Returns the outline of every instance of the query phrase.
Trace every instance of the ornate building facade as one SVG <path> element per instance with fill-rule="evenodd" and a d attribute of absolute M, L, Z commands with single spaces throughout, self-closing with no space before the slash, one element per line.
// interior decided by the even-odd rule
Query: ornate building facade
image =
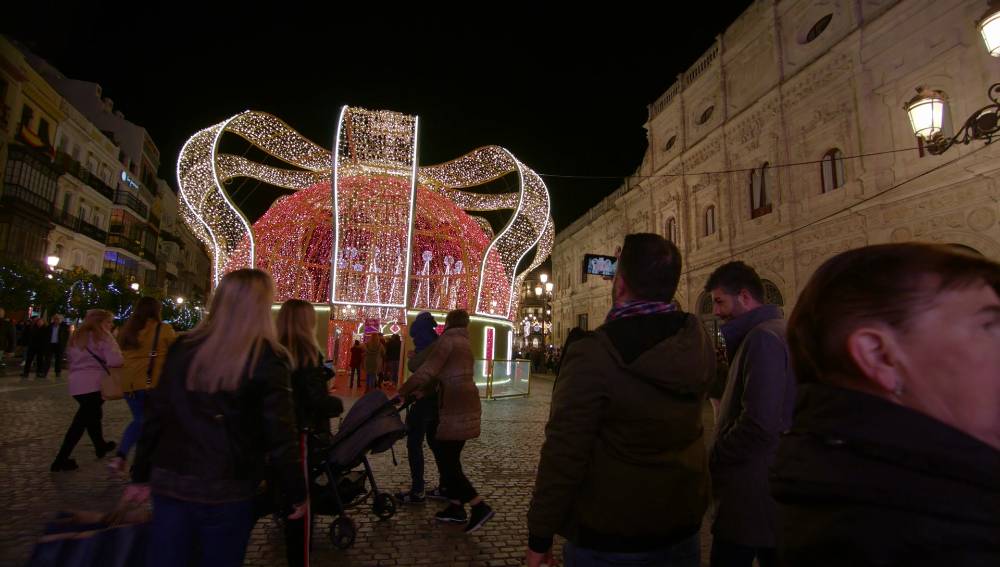
<path fill-rule="evenodd" d="M 1000 60 L 989 56 L 975 23 L 988 7 L 984 0 L 757 0 L 718 39 L 649 109 L 648 148 L 639 169 L 616 191 L 558 235 L 552 255 L 557 292 L 554 307 L 556 341 L 562 341 L 573 326 L 601 321 L 611 305 L 610 281 L 582 277 L 584 253 L 613 254 L 627 232 L 656 232 L 674 241 L 683 253 L 684 269 L 676 298 L 685 310 L 702 314 L 707 325 L 713 325 L 710 301 L 702 290 L 709 273 L 721 264 L 738 258 L 754 266 L 765 280 L 770 301 L 789 309 L 819 263 L 841 251 L 870 244 L 914 240 L 949 243 L 969 247 L 991 258 L 1000 259 L 1000 184 L 1000 145 L 958 145 L 937 156 L 920 147 L 903 108 L 921 86 L 942 91 L 946 99 L 943 133 L 948 134 L 988 102 L 987 88 L 1000 79 Z"/>

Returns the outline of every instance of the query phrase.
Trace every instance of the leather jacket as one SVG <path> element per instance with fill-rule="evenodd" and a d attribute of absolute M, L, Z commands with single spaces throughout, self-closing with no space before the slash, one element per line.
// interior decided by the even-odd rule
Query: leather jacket
<path fill-rule="evenodd" d="M 295 414 L 288 366 L 284 358 L 265 345 L 255 367 L 245 377 L 237 390 L 210 393 L 191 391 L 186 388 L 186 373 L 200 344 L 181 336 L 169 349 L 159 383 L 148 395 L 142 430 L 132 474 L 133 482 L 149 482 L 153 493 L 187 501 L 207 503 L 225 503 L 253 498 L 261 478 L 278 478 L 289 504 L 302 503 L 306 494 L 299 453 Z"/>

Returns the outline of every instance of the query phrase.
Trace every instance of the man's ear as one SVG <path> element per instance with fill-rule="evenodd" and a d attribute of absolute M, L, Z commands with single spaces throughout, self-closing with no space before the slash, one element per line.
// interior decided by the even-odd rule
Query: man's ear
<path fill-rule="evenodd" d="M 884 393 L 892 393 L 897 390 L 903 379 L 903 373 L 900 361 L 899 345 L 892 330 L 883 326 L 869 326 L 857 328 L 849 334 L 846 340 L 847 351 L 853 362 L 860 371 L 861 377 L 871 386 Z"/>

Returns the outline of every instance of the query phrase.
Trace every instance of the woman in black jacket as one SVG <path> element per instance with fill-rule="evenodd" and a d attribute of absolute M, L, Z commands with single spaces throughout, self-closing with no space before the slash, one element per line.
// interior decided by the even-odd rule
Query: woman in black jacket
<path fill-rule="evenodd" d="M 315 310 L 309 302 L 291 298 L 283 303 L 277 318 L 278 337 L 280 344 L 289 352 L 292 369 L 292 383 L 297 421 L 300 432 L 300 450 L 303 455 L 309 455 L 309 438 L 330 434 L 330 419 L 343 413 L 343 404 L 339 398 L 330 396 L 328 392 L 328 381 L 333 374 L 323 365 L 323 354 L 315 337 L 316 321 Z M 311 512 L 308 508 L 302 519 L 285 521 L 286 558 L 290 567 L 309 566 L 311 522 Z M 305 470 L 301 473 L 305 476 L 309 473 Z M 308 462 L 303 465 L 308 469 Z"/>
<path fill-rule="evenodd" d="M 153 516 L 147 564 L 155 567 L 198 564 L 199 566 L 241 566 L 254 520 L 252 500 L 264 472 L 265 460 L 281 481 L 291 519 L 301 519 L 305 512 L 306 487 L 301 468 L 287 355 L 276 339 L 270 312 L 273 296 L 273 281 L 264 271 L 244 269 L 228 273 L 216 288 L 208 316 L 194 331 L 183 336 L 170 347 L 159 384 L 149 394 L 132 477 L 133 483 L 126 490 L 125 501 L 143 501 L 153 495 Z"/>

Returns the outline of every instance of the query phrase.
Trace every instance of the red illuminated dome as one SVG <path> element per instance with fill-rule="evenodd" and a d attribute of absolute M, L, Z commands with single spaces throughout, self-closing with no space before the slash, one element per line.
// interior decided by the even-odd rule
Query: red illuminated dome
<path fill-rule="evenodd" d="M 417 309 L 474 309 L 483 256 L 492 238 L 477 221 L 444 196 L 418 184 L 417 189 L 410 262 L 409 305 Z M 276 301 L 297 298 L 318 303 L 328 302 L 330 292 L 331 256 L 333 250 L 331 186 L 328 182 L 314 185 L 277 200 L 253 226 L 255 245 L 254 266 L 272 273 L 276 286 Z M 372 250 L 363 243 L 391 233 L 408 230 L 408 212 L 402 204 L 409 191 L 409 179 L 390 176 L 366 176 L 340 182 L 341 220 L 344 224 L 341 246 L 341 273 L 350 274 L 337 284 L 367 289 L 366 295 L 377 299 L 394 295 L 394 287 L 403 285 L 405 250 Z M 226 272 L 247 265 L 247 247 L 245 242 L 226 266 Z M 502 273 L 503 268 L 496 250 L 490 252 L 487 270 Z"/>

